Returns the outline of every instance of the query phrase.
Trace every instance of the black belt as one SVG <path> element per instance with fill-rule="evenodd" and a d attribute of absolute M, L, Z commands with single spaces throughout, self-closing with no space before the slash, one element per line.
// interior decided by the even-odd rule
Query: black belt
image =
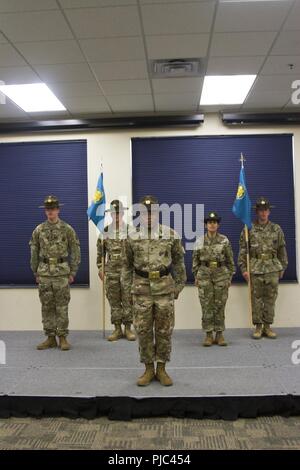
<path fill-rule="evenodd" d="M 150 271 L 148 272 L 135 269 L 135 273 L 140 276 L 151 280 L 158 279 L 164 276 L 166 276 L 171 272 L 170 268 L 165 268 L 163 269 L 154 271 Z"/>
<path fill-rule="evenodd" d="M 54 264 L 63 263 L 67 261 L 68 261 L 68 257 L 54 258 L 55 257 L 51 258 L 42 257 L 41 259 L 40 257 L 40 261 L 47 264 Z"/>
<path fill-rule="evenodd" d="M 225 262 L 211 261 L 202 261 L 201 260 L 200 265 L 205 266 L 210 268 L 214 268 L 224 266 L 226 266 L 226 264 Z"/>

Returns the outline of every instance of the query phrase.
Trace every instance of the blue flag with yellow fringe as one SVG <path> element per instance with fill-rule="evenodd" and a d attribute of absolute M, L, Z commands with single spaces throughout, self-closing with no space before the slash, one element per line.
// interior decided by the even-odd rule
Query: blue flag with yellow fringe
<path fill-rule="evenodd" d="M 239 181 L 238 188 L 236 196 L 232 209 L 232 211 L 236 217 L 240 219 L 247 226 L 250 230 L 252 226 L 251 217 L 251 203 L 246 186 L 246 182 L 244 168 L 243 166 L 240 171 Z"/>
<path fill-rule="evenodd" d="M 104 228 L 105 210 L 106 204 L 106 200 L 104 187 L 103 176 L 102 171 L 99 177 L 96 190 L 93 201 L 89 207 L 87 211 L 88 218 L 96 225 L 100 232 L 103 232 Z"/>

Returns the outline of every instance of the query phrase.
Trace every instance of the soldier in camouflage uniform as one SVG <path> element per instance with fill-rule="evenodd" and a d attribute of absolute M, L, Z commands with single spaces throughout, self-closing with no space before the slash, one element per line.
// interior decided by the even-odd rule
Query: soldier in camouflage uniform
<path fill-rule="evenodd" d="M 131 331 L 132 319 L 131 296 L 129 291 L 124 289 L 124 285 L 121 276 L 121 272 L 124 259 L 123 256 L 123 244 L 128 235 L 128 225 L 124 223 L 124 208 L 122 202 L 114 199 L 111 203 L 110 208 L 107 212 L 111 212 L 113 222 L 104 229 L 104 236 L 99 236 L 97 243 L 97 264 L 99 272 L 99 277 L 103 282 L 103 273 L 102 258 L 107 259 L 105 266 L 105 270 L 106 282 L 105 280 L 106 295 L 109 301 L 111 309 L 111 322 L 114 326 L 114 331 L 108 338 L 109 341 L 115 341 L 125 336 L 128 341 L 135 341 L 135 334 Z M 125 330 L 123 335 L 122 324 L 125 324 Z"/>
<path fill-rule="evenodd" d="M 73 228 L 59 218 L 60 205 L 58 199 L 54 196 L 49 196 L 44 200 L 44 205 L 47 221 L 37 226 L 33 232 L 30 243 L 31 253 L 31 268 L 35 276 L 39 289 L 39 295 L 42 306 L 42 320 L 45 334 L 48 338 L 36 347 L 40 350 L 57 347 L 56 334 L 59 338 L 59 345 L 62 350 L 70 350 L 70 345 L 67 340 L 69 319 L 68 318 L 68 306 L 70 299 L 70 284 L 73 283 L 80 263 L 80 246 L 78 238 Z"/>
<path fill-rule="evenodd" d="M 165 370 L 165 363 L 170 360 L 171 346 L 171 337 L 174 325 L 174 302 L 185 285 L 186 275 L 184 260 L 184 251 L 178 234 L 170 228 L 159 224 L 158 200 L 152 196 L 146 196 L 140 200 L 141 208 L 141 226 L 130 234 L 124 246 L 125 262 L 123 270 L 126 287 L 133 295 L 133 306 L 134 324 L 139 341 L 140 361 L 145 364 L 145 372 L 137 381 L 138 386 L 146 386 L 156 377 L 162 385 L 169 386 L 173 383 L 171 378 Z M 156 374 L 154 366 L 155 360 L 157 363 Z"/>
<path fill-rule="evenodd" d="M 225 307 L 228 296 L 228 291 L 235 269 L 232 250 L 230 242 L 226 236 L 218 233 L 218 230 L 221 219 L 216 212 L 210 212 L 204 220 L 206 225 L 207 231 L 204 237 L 197 239 L 194 247 L 192 269 L 195 279 L 195 284 L 198 288 L 198 292 L 202 310 L 202 326 L 204 331 L 206 331 L 206 337 L 203 344 L 205 346 L 210 346 L 214 343 L 223 346 L 227 345 L 223 335 L 225 327 Z M 213 332 L 217 333 L 213 339 Z"/>
<path fill-rule="evenodd" d="M 273 339 L 277 336 L 270 326 L 274 320 L 274 315 L 275 303 L 278 293 L 278 287 L 279 279 L 282 278 L 288 264 L 287 252 L 286 251 L 284 234 L 280 226 L 274 223 L 269 220 L 270 210 L 270 203 L 266 198 L 260 197 L 255 204 L 257 218 L 249 232 L 250 267 L 252 302 L 252 320 L 256 328 L 253 334 L 253 338 L 259 339 L 264 335 L 269 338 Z M 247 248 L 243 231 L 240 238 L 240 249 L 239 253 L 238 264 L 244 277 L 247 282 L 249 281 L 249 274 L 247 270 Z"/>

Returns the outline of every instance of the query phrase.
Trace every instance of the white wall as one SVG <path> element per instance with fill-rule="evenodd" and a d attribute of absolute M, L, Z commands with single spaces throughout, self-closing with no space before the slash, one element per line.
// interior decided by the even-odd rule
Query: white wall
<path fill-rule="evenodd" d="M 89 201 L 93 197 L 99 172 L 99 165 L 102 158 L 105 171 L 105 187 L 108 201 L 117 197 L 127 198 L 131 203 L 131 137 L 194 135 L 248 134 L 271 133 L 294 133 L 294 140 L 296 219 L 296 229 L 298 234 L 300 215 L 300 192 L 296 184 L 300 181 L 300 128 L 296 126 L 282 127 L 262 127 L 228 128 L 223 125 L 218 115 L 205 115 L 205 123 L 197 129 L 188 130 L 184 129 L 111 131 L 87 133 L 83 132 L 59 134 L 31 135 L 25 135 L 2 137 L 0 142 L 70 139 L 85 138 L 88 142 L 88 177 Z M 89 232 L 90 254 L 90 289 L 72 288 L 72 298 L 70 306 L 70 329 L 102 329 L 100 284 L 98 280 L 95 262 L 97 233 L 92 223 L 90 223 Z M 40 306 L 36 289 L 0 289 L 0 330 L 41 330 Z M 281 285 L 278 301 L 275 326 L 300 326 L 300 289 L 298 283 Z M 176 303 L 176 328 L 199 328 L 201 324 L 201 316 L 196 287 L 187 286 Z M 248 327 L 250 323 L 247 307 L 247 290 L 245 285 L 231 287 L 227 306 L 226 323 L 227 327 Z M 107 308 L 106 322 L 109 326 L 109 308 Z M 299 254 L 299 243 L 297 238 L 297 250 Z M 299 258 L 296 266 L 299 273 Z"/>

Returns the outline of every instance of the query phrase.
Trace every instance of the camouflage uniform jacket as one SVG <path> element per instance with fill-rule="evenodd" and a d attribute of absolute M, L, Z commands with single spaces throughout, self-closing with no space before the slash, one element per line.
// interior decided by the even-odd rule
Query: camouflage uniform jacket
<path fill-rule="evenodd" d="M 253 274 L 262 274 L 283 271 L 287 268 L 288 262 L 287 254 L 285 244 L 285 240 L 283 232 L 280 226 L 268 220 L 267 224 L 262 225 L 256 222 L 254 222 L 249 233 L 250 257 L 250 272 Z M 247 253 L 244 232 L 243 230 L 240 237 L 240 248 L 238 260 L 238 264 L 243 274 L 247 270 L 247 262 L 246 257 Z"/>
<path fill-rule="evenodd" d="M 73 228 L 65 222 L 59 219 L 57 223 L 51 223 L 47 221 L 37 226 L 33 232 L 30 242 L 31 252 L 31 268 L 35 276 L 67 276 L 71 275 L 75 277 L 81 260 L 80 247 L 79 240 Z"/>
<path fill-rule="evenodd" d="M 123 224 L 117 229 L 111 224 L 105 228 L 103 237 L 100 235 L 97 242 L 97 266 L 99 271 L 102 271 L 102 251 L 104 247 L 104 255 L 106 259 L 105 268 L 105 272 L 112 273 L 116 273 L 120 274 L 124 260 L 123 248 L 124 242 L 128 235 L 129 227 L 127 224 Z"/>
<path fill-rule="evenodd" d="M 224 235 L 218 233 L 213 237 L 209 237 L 206 233 L 203 239 L 203 237 L 197 239 L 195 245 L 193 256 L 192 270 L 195 278 L 203 279 L 203 278 L 212 276 L 214 280 L 219 281 L 231 278 L 235 271 L 235 267 L 233 257 L 233 253 L 229 239 Z M 209 266 L 209 262 L 217 262 L 219 266 L 213 267 Z"/>
<path fill-rule="evenodd" d="M 158 225 L 157 229 L 151 231 L 151 237 L 147 238 L 147 234 L 148 230 L 144 228 L 135 229 L 130 232 L 129 236 L 124 245 L 124 251 L 125 263 L 123 267 L 123 278 L 127 289 L 131 289 L 131 294 L 156 295 L 160 295 L 174 293 L 176 298 L 184 287 L 186 280 L 186 273 L 184 261 L 184 250 L 178 235 L 173 229 L 162 225 Z M 157 279 L 152 279 L 144 278 L 138 275 L 135 270 L 150 272 L 164 269 L 165 268 L 171 268 L 173 275 L 169 274 Z"/>

